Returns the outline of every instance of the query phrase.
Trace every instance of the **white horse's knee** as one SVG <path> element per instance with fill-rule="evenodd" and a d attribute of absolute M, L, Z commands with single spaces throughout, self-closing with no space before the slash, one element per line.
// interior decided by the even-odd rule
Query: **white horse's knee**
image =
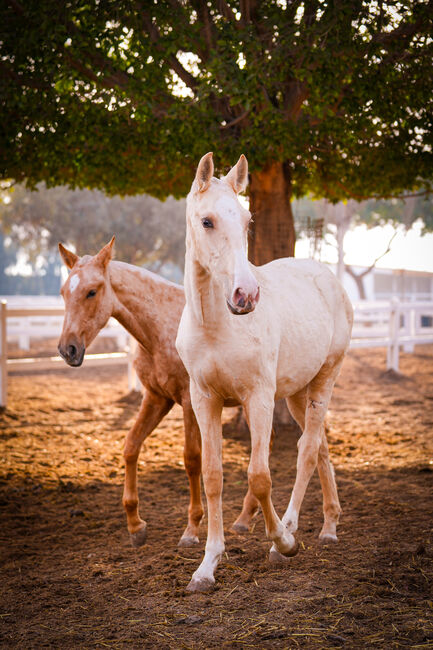
<path fill-rule="evenodd" d="M 270 494 L 272 483 L 269 470 L 251 470 L 251 468 L 248 472 L 248 480 L 249 486 L 251 490 L 254 495 L 259 501 L 265 498 Z"/>
<path fill-rule="evenodd" d="M 206 494 L 207 498 L 219 497 L 221 495 L 223 482 L 222 471 L 218 470 L 203 470 L 203 480 Z"/>

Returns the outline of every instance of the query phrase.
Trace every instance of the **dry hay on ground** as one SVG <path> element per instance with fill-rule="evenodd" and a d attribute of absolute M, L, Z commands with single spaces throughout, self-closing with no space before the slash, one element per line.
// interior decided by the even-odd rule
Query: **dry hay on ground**
<path fill-rule="evenodd" d="M 126 397 L 126 374 L 124 365 L 72 369 L 57 366 L 52 370 L 14 370 L 10 379 L 10 408 L 1 416 L 0 528 L 2 555 L 0 646 L 6 648 L 76 647 L 119 648 L 357 648 L 432 647 L 432 504 L 433 347 L 422 347 L 413 355 L 402 355 L 402 378 L 384 372 L 384 350 L 350 352 L 338 381 L 331 406 L 329 439 L 343 508 L 338 546 L 320 547 L 317 541 L 322 519 L 320 487 L 315 476 L 307 492 L 300 522 L 301 553 L 281 566 L 269 566 L 262 515 L 257 516 L 252 532 L 243 538 L 230 533 L 229 526 L 239 512 L 246 485 L 249 445 L 247 432 L 226 412 L 224 455 L 224 513 L 226 529 L 226 557 L 217 571 L 217 588 L 211 595 L 187 595 L 184 588 L 202 556 L 206 530 L 203 525 L 200 548 L 178 550 L 176 545 L 186 521 L 188 490 L 182 462 L 182 424 L 180 408 L 175 408 L 145 445 L 140 462 L 141 511 L 148 523 L 148 544 L 138 551 L 130 548 L 121 503 L 123 469 L 121 444 L 137 410 L 137 398 Z M 277 435 L 272 456 L 273 496 L 278 513 L 284 513 L 295 475 L 296 433 L 282 429 Z"/>

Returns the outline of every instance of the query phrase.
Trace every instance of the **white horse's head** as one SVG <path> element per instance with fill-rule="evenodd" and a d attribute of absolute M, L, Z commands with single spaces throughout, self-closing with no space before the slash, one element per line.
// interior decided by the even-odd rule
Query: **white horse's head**
<path fill-rule="evenodd" d="M 61 290 L 65 305 L 65 315 L 62 332 L 58 346 L 59 353 L 70 366 L 81 366 L 86 349 L 105 325 L 112 314 L 113 304 L 113 294 L 109 277 L 108 264 L 112 257 L 112 252 L 114 241 L 114 236 L 111 241 L 99 251 L 98 255 L 79 257 L 59 243 L 59 251 L 63 261 L 71 271 Z"/>
<path fill-rule="evenodd" d="M 214 168 L 212 154 L 208 152 L 200 161 L 192 187 L 187 199 L 187 247 L 204 270 L 221 283 L 228 307 L 233 314 L 240 315 L 253 311 L 259 299 L 259 287 L 247 259 L 247 233 L 251 215 L 240 203 L 237 195 L 246 189 L 248 178 L 248 165 L 245 156 L 241 155 L 238 162 L 225 177 L 218 179 L 213 177 Z"/>

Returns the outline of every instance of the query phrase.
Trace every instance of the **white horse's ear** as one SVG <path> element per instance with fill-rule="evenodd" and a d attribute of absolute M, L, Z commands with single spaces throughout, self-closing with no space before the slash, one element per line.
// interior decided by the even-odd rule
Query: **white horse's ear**
<path fill-rule="evenodd" d="M 60 255 L 63 261 L 67 268 L 72 269 L 79 259 L 79 256 L 65 248 L 60 242 L 58 245 Z"/>
<path fill-rule="evenodd" d="M 245 191 L 248 183 L 248 163 L 246 158 L 242 153 L 240 157 L 236 164 L 225 177 L 224 180 L 229 183 L 237 194 L 241 192 Z"/>
<path fill-rule="evenodd" d="M 113 249 L 115 240 L 115 236 L 113 236 L 109 243 L 104 246 L 95 257 L 95 261 L 104 269 L 105 269 L 112 258 L 114 253 Z"/>
<path fill-rule="evenodd" d="M 209 186 L 214 173 L 213 154 L 212 152 L 207 152 L 201 159 L 197 168 L 195 179 L 197 186 L 199 192 L 203 192 L 207 190 Z"/>

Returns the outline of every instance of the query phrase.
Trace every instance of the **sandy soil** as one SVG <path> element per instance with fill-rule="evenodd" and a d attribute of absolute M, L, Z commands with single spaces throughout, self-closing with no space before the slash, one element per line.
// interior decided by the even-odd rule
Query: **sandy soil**
<path fill-rule="evenodd" d="M 238 515 L 245 490 L 249 447 L 248 435 L 229 409 L 225 414 L 224 434 L 226 555 L 216 573 L 217 587 L 211 595 L 188 595 L 184 590 L 203 553 L 205 521 L 199 548 L 178 550 L 176 545 L 185 525 L 188 491 L 182 460 L 182 424 L 180 408 L 175 408 L 146 442 L 140 461 L 141 511 L 148 523 L 148 544 L 139 551 L 130 547 L 121 504 L 123 469 L 121 443 L 137 412 L 137 395 L 128 396 L 125 365 L 86 367 L 76 370 L 57 365 L 51 370 L 13 369 L 10 379 L 10 405 L 0 417 L 0 441 L 3 461 L 0 470 L 0 524 L 1 554 L 0 647 L 5 648 L 335 648 L 433 648 L 432 544 L 433 500 L 433 347 L 424 347 L 401 358 L 401 378 L 385 372 L 385 351 L 351 351 L 336 386 L 329 416 L 329 438 L 343 510 L 337 546 L 319 546 L 317 538 L 322 522 L 320 489 L 317 477 L 312 480 L 304 502 L 298 537 L 302 545 L 298 555 L 281 566 L 269 566 L 262 515 L 258 515 L 249 536 L 231 534 L 230 525 Z M 295 476 L 297 432 L 283 427 L 277 433 L 272 457 L 273 497 L 278 513 L 283 514 Z"/>

